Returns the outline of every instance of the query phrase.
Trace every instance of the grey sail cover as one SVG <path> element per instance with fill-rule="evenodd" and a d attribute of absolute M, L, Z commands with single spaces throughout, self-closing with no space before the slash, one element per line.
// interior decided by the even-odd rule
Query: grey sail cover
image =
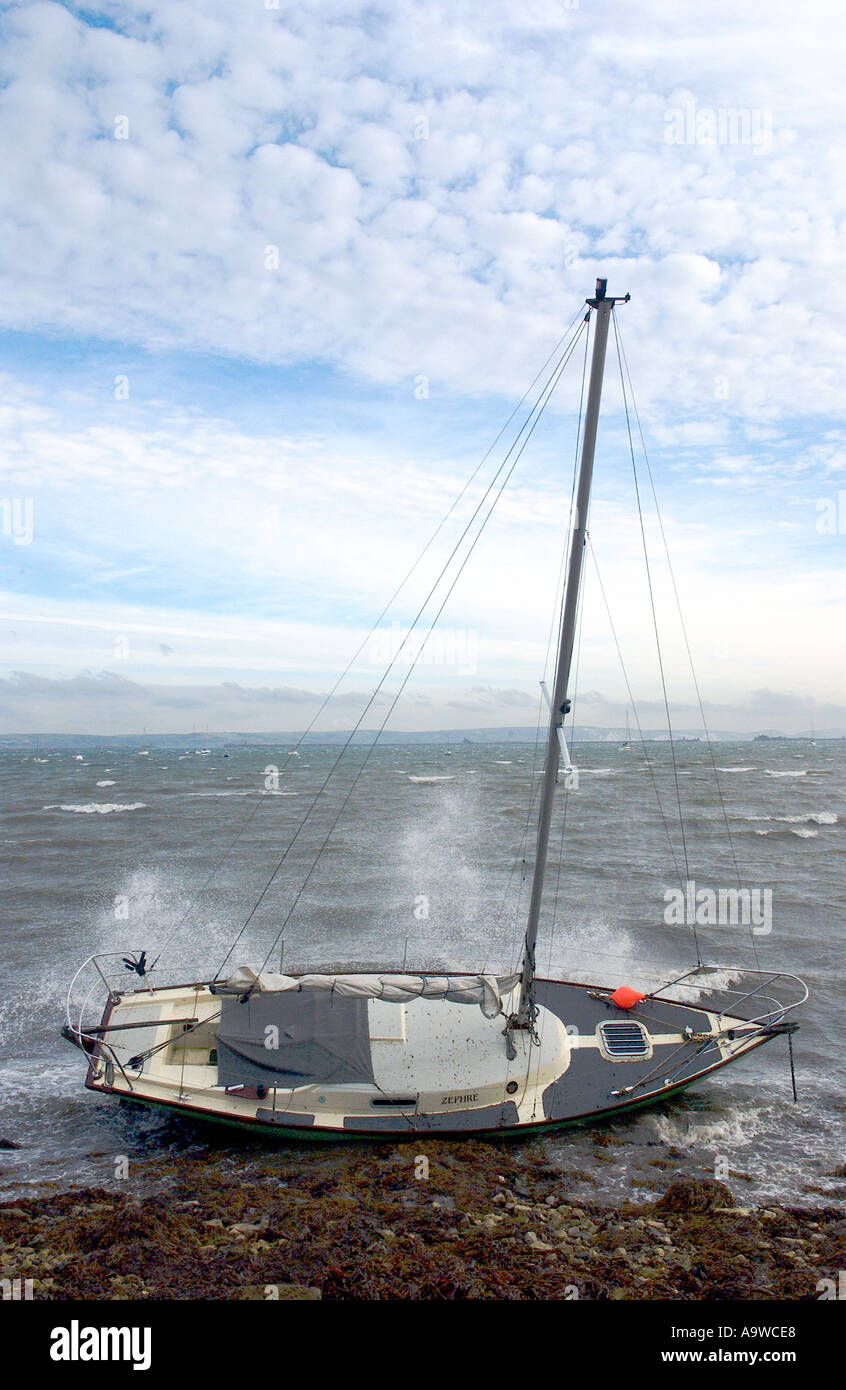
<path fill-rule="evenodd" d="M 323 991 L 305 990 L 266 995 L 257 993 L 248 999 L 224 997 L 217 1035 L 218 1085 L 262 1084 L 285 1089 L 316 1083 L 372 1083 L 374 1079 L 371 1059 L 367 1000 Z"/>
<path fill-rule="evenodd" d="M 341 997 L 381 999 L 390 1002 L 408 1003 L 420 998 L 446 1000 L 450 1002 L 478 1004 L 487 1018 L 495 1018 L 502 1010 L 502 998 L 515 988 L 520 978 L 519 973 L 505 976 L 483 975 L 343 974 L 309 974 L 298 977 L 269 972 L 258 972 L 247 966 L 240 966 L 217 992 L 257 995 L 277 995 L 304 990 L 324 992 Z"/>

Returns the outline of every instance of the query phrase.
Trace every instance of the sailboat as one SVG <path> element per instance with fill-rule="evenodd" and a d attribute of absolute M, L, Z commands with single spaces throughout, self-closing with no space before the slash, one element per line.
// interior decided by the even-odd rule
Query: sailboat
<path fill-rule="evenodd" d="M 540 977 L 535 953 L 560 769 L 574 772 L 563 728 L 573 691 L 572 666 L 607 341 L 615 306 L 630 299 L 609 296 L 603 279 L 578 314 L 593 336 L 576 500 L 567 563 L 538 807 L 533 872 L 519 968 L 508 974 L 409 972 L 404 966 L 378 970 L 275 972 L 245 964 L 210 979 L 175 985 L 155 983 L 147 949 L 90 957 L 76 972 L 68 990 L 64 1036 L 84 1053 L 89 1091 L 283 1139 L 332 1140 L 370 1138 L 394 1140 L 423 1135 L 518 1135 L 602 1120 L 662 1101 L 797 1027 L 787 1016 L 808 997 L 804 983 L 794 975 L 701 962 L 646 993 L 619 979 L 597 984 Z M 104 1006 L 91 1017 L 97 992 L 105 990 Z M 128 989 L 121 968 L 136 978 Z"/>
<path fill-rule="evenodd" d="M 629 713 L 627 709 L 626 718 L 626 736 L 624 741 L 619 746 L 618 751 L 631 751 L 633 747 L 631 740 L 631 734 Z"/>

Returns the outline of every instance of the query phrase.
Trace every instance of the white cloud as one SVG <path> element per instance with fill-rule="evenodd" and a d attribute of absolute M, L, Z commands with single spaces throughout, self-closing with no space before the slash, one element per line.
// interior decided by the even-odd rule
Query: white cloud
<path fill-rule="evenodd" d="M 846 294 L 842 266 L 846 191 L 833 160 L 845 109 L 835 34 L 843 22 L 834 4 L 716 5 L 667 17 L 663 5 L 515 6 L 437 5 L 411 0 L 388 7 L 205 4 L 199 13 L 171 0 L 103 5 L 124 33 L 90 27 L 56 3 L 17 5 L 6 15 L 5 85 L 0 101 L 7 156 L 0 310 L 8 325 L 103 335 L 153 345 L 187 346 L 282 363 L 317 357 L 385 382 L 426 370 L 442 390 L 514 389 L 545 350 L 598 269 L 635 297 L 628 319 L 642 393 L 699 410 L 718 369 L 730 379 L 731 410 L 773 417 L 796 404 L 814 412 L 839 404 L 839 382 L 829 368 L 843 355 Z M 667 144 L 665 112 L 686 102 L 711 110 L 772 111 L 773 148 L 757 155 L 749 145 Z M 280 246 L 280 269 L 265 270 L 264 247 Z M 115 118 L 128 117 L 129 139 L 115 139 Z"/>
<path fill-rule="evenodd" d="M 100 9 L 122 32 L 86 23 L 59 3 L 11 5 L 4 16 L 0 126 L 7 155 L 0 222 L 0 323 L 84 353 L 88 337 L 114 345 L 114 375 L 135 349 L 202 354 L 326 373 L 361 390 L 359 415 L 317 396 L 312 428 L 238 422 L 194 404 L 189 372 L 144 403 L 97 404 L 85 378 L 15 362 L 0 392 L 5 495 L 35 498 L 36 544 L 9 549 L 12 662 L 55 677 L 110 665 L 115 634 L 130 633 L 138 681 L 261 683 L 277 670 L 317 691 L 345 662 L 470 472 L 467 442 L 444 448 L 429 417 L 416 432 L 365 429 L 361 412 L 425 374 L 435 403 L 450 399 L 478 420 L 487 408 L 515 399 L 601 272 L 633 301 L 619 314 L 648 437 L 663 450 L 667 523 L 708 697 L 740 708 L 751 685 L 787 690 L 797 669 L 797 699 L 840 699 L 832 626 L 846 604 L 835 536 L 825 543 L 814 530 L 816 498 L 835 495 L 843 476 L 841 363 L 846 349 L 846 188 L 838 164 L 846 102 L 835 35 L 843 24 L 834 2 L 717 4 L 668 16 L 663 1 L 569 7 L 547 0 L 370 5 L 344 0 L 314 6 L 103 0 Z M 530 692 L 546 639 L 570 480 L 548 437 L 540 461 L 517 474 L 444 616 L 478 643 L 480 690 Z M 593 529 L 620 634 L 646 699 L 655 693 L 650 650 L 636 634 L 638 542 L 617 466 L 627 449 L 614 370 L 608 372 L 603 447 L 615 463 L 598 483 Z M 584 681 L 613 701 L 623 688 L 608 654 L 601 604 L 587 590 Z M 729 116 L 724 143 L 667 141 L 671 112 Z M 477 698 L 451 676 L 439 695 L 424 670 L 427 718 L 442 723 L 448 707 Z M 434 571 L 432 555 L 414 578 L 419 594 Z M 452 522 L 438 541 L 442 558 L 457 532 Z"/>

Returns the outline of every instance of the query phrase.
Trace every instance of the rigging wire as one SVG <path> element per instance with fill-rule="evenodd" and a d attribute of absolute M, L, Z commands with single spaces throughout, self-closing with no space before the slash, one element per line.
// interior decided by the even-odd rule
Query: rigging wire
<path fill-rule="evenodd" d="M 266 965 L 297 906 L 345 809 L 396 706 L 448 601 L 536 428 L 578 341 L 580 328 L 551 378 L 532 425 L 504 477 L 486 515 L 481 522 L 413 659 L 358 770 L 324 839 L 265 958 L 262 968 Z M 268 883 L 269 887 L 284 859 L 285 855 Z"/>
<path fill-rule="evenodd" d="M 294 752 L 299 750 L 361 655 L 441 532 L 472 485 L 509 426 L 552 361 L 568 338 L 583 310 L 579 307 L 556 344 L 503 424 L 496 436 L 436 527 L 364 638 L 318 707 L 304 731 L 294 744 Z M 194 905 L 210 885 L 268 799 L 262 795 L 245 819 L 243 824 L 198 890 L 193 893 L 193 902 L 177 922 L 149 969 L 154 969 L 192 913 Z"/>
<path fill-rule="evenodd" d="M 570 789 L 565 781 L 562 811 L 562 818 L 556 874 L 556 878 L 551 915 L 551 925 L 547 963 L 547 972 L 551 974 L 560 893 L 562 880 L 566 831 L 570 799 Z M 572 685 L 573 693 L 571 707 L 570 742 L 568 746 L 572 749 L 574 742 L 575 716 L 578 688 L 581 646 L 582 617 L 584 609 L 584 588 L 582 588 L 579 599 L 576 629 L 576 641 L 575 645 L 576 661 L 575 677 Z"/>
<path fill-rule="evenodd" d="M 656 647 L 671 754 L 673 773 L 679 817 L 679 826 L 685 869 L 685 880 L 690 881 L 689 862 L 677 762 L 657 617 L 651 569 L 648 554 L 648 550 L 634 447 L 616 314 L 612 314 L 629 444 L 633 474 L 635 493 Z M 696 951 L 698 966 L 702 963 L 701 954 L 695 920 L 691 925 Z"/>
<path fill-rule="evenodd" d="M 470 532 L 522 436 L 528 430 L 527 434 L 506 475 L 506 483 L 529 440 L 561 374 L 569 361 L 583 328 L 583 322 L 570 338 L 521 427 L 450 553 L 383 674 L 343 745 L 295 832 L 265 885 L 218 969 L 217 978 L 250 923 L 334 774 L 364 719 L 374 703 L 391 671 L 398 661 L 433 596 L 446 575 L 462 544 Z M 469 556 L 469 552 L 452 582 L 453 587 Z M 411 673 L 412 666 L 400 690 L 400 694 Z M 504 483 L 497 494 L 497 501 L 503 489 Z M 363 767 L 359 771 L 356 781 L 363 771 Z M 394 708 L 390 706 L 388 716 Z"/>
<path fill-rule="evenodd" d="M 526 815 L 517 855 L 514 861 L 507 881 L 498 915 L 499 924 L 504 921 L 506 905 L 517 869 L 522 869 L 512 921 L 517 923 L 524 888 L 527 880 L 527 863 L 526 858 L 532 813 L 542 784 L 538 772 L 538 760 L 543 737 L 548 728 L 548 720 L 544 721 L 543 714 L 546 704 L 544 696 L 540 693 Z M 556 583 L 556 599 L 550 619 L 544 667 L 544 682 L 547 678 L 552 656 L 557 614 L 559 639 L 563 622 L 565 569 L 570 546 L 574 517 L 574 505 L 576 488 L 590 337 L 586 332 L 580 392 L 567 530 Z M 522 949 L 519 940 L 516 948 Z"/>
<path fill-rule="evenodd" d="M 562 813 L 562 817 L 556 871 L 556 878 L 551 915 L 551 929 L 549 935 L 549 948 L 547 958 L 547 975 L 551 974 L 559 900 L 562 878 L 568 812 L 570 803 L 570 788 L 565 780 Z M 576 696 L 578 691 L 581 644 L 582 620 L 584 609 L 584 585 L 578 594 L 578 608 L 576 616 L 576 630 L 574 647 L 576 659 L 574 678 L 572 685 L 573 693 L 570 715 L 570 741 L 568 746 L 572 749 L 574 740 Z M 540 1071 L 542 1056 L 541 1050 L 549 1015 L 543 1014 L 537 1035 L 536 1082 Z M 562 592 L 562 624 L 564 596 Z M 531 1071 L 531 1057 L 528 1070 Z"/>
<path fill-rule="evenodd" d="M 618 334 L 619 349 L 628 382 L 643 455 L 647 471 L 683 638 L 710 760 L 738 888 L 742 887 L 742 878 L 715 758 L 715 753 L 705 713 L 701 691 L 683 612 L 662 515 L 658 502 L 653 473 L 645 441 L 644 434 L 634 392 L 630 371 L 621 334 Z M 750 939 L 756 966 L 760 965 L 757 948 L 757 938 L 750 932 Z"/>
<path fill-rule="evenodd" d="M 602 579 L 596 554 L 589 537 L 588 543 L 611 632 L 621 667 L 622 673 L 651 782 L 659 812 L 666 835 L 675 871 L 683 888 L 684 882 L 673 842 L 668 818 L 665 812 L 656 780 L 653 761 L 648 752 L 645 738 L 619 640 L 613 620 L 607 595 Z"/>

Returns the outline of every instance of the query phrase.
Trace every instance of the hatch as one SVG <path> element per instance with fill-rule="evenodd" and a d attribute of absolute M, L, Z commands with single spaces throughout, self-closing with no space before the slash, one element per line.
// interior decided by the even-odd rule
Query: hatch
<path fill-rule="evenodd" d="M 602 1053 L 611 1060 L 620 1061 L 643 1059 L 651 1055 L 651 1039 L 642 1025 L 635 1021 L 602 1022 L 598 1029 Z"/>

